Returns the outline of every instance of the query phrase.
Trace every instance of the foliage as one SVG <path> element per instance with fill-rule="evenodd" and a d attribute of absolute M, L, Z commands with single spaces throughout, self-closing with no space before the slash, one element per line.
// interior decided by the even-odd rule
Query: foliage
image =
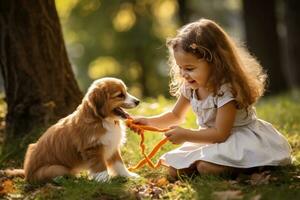
<path fill-rule="evenodd" d="M 300 157 L 300 128 L 299 124 L 300 118 L 300 106 L 298 93 L 294 97 L 290 94 L 284 94 L 274 97 L 265 97 L 257 106 L 257 112 L 259 117 L 270 122 L 284 134 L 288 139 L 293 149 L 293 153 L 294 161 L 292 166 L 267 169 L 250 174 L 243 174 L 236 177 L 232 177 L 227 175 L 221 176 L 199 176 L 195 174 L 190 177 L 182 176 L 176 181 L 167 176 L 167 172 L 163 167 L 158 170 L 151 170 L 145 167 L 137 171 L 141 178 L 135 179 L 115 178 L 106 183 L 99 183 L 88 179 L 85 172 L 78 177 L 58 177 L 52 182 L 47 184 L 33 185 L 25 183 L 23 179 L 19 178 L 10 179 L 9 177 L 1 177 L 2 189 L 0 188 L 0 195 L 6 199 L 20 199 L 24 198 L 31 199 L 251 199 L 255 200 L 262 199 L 296 199 L 300 197 L 300 167 L 299 163 Z M 151 115 L 158 114 L 172 108 L 173 101 L 160 97 L 156 99 L 147 99 L 137 108 L 132 112 L 136 115 Z M 139 151 L 139 138 L 135 133 L 128 131 L 127 142 L 122 150 L 122 154 L 127 166 L 135 165 L 142 157 Z M 161 139 L 163 135 L 149 132 L 146 135 L 146 145 L 148 149 Z M 196 127 L 195 121 L 195 117 L 190 110 L 184 126 L 189 127 Z M 155 158 L 156 159 L 163 153 L 175 147 L 173 144 L 167 144 L 159 153 Z M 9 180 L 13 180 L 13 186 Z M 9 191 L 2 194 L 1 191 Z"/>
<path fill-rule="evenodd" d="M 160 1 L 144 1 L 130 0 L 122 1 L 118 0 L 106 1 L 93 0 L 83 1 L 72 1 L 68 4 L 58 1 L 58 9 L 61 14 L 65 36 L 71 58 L 76 66 L 77 75 L 82 88 L 86 89 L 90 82 L 94 79 L 105 76 L 113 76 L 121 78 L 131 87 L 138 96 L 142 94 L 140 89 L 151 83 L 152 87 L 144 88 L 144 92 L 148 95 L 162 89 L 157 81 L 160 78 L 165 86 L 163 92 L 167 92 L 167 80 L 162 78 L 166 76 L 166 70 L 161 73 L 157 73 L 160 67 L 168 67 L 160 65 L 160 59 L 166 57 L 166 49 L 160 48 L 164 43 L 165 38 L 158 34 L 158 29 L 162 28 L 160 22 L 163 17 L 165 25 L 164 30 L 171 29 L 173 34 L 175 31 L 175 23 L 172 18 L 172 12 L 168 12 L 168 16 L 161 14 L 169 8 L 173 9 L 173 15 L 176 10 L 176 0 Z M 69 12 L 68 17 L 63 18 L 65 12 Z M 63 10 L 68 6 L 72 8 Z"/>
<path fill-rule="evenodd" d="M 129 87 L 132 93 L 137 96 L 156 96 L 160 94 L 168 95 L 168 79 L 167 50 L 165 46 L 166 39 L 175 35 L 178 28 L 182 23 L 179 18 L 180 7 L 177 0 L 112 0 L 108 1 L 94 0 L 56 0 L 56 4 L 61 21 L 69 56 L 72 63 L 80 85 L 83 90 L 86 90 L 92 80 L 105 76 L 112 76 L 122 78 Z M 187 5 L 186 16 L 192 18 L 189 20 L 196 20 L 202 17 L 207 17 L 215 20 L 219 22 L 230 32 L 237 37 L 241 37 L 241 18 L 236 16 L 240 15 L 241 1 L 236 1 L 228 0 L 220 2 L 217 0 L 206 1 L 192 0 L 186 2 Z"/>

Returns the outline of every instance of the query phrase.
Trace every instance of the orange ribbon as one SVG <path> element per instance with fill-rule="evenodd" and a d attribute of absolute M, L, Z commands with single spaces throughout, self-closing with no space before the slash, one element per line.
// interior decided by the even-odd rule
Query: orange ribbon
<path fill-rule="evenodd" d="M 133 119 L 129 118 L 126 121 L 126 125 L 133 130 L 139 134 L 141 138 L 140 145 L 141 150 L 144 157 L 144 159 L 143 159 L 136 164 L 136 165 L 129 168 L 130 171 L 132 171 L 142 167 L 143 166 L 147 163 L 153 169 L 157 169 L 161 164 L 161 160 L 154 164 L 151 160 L 151 159 L 158 151 L 168 140 L 169 139 L 165 138 L 157 143 L 151 152 L 150 152 L 147 156 L 145 152 L 144 135 L 144 131 L 163 132 L 170 130 L 171 129 L 160 129 L 153 127 L 149 127 L 151 126 L 137 124 L 133 123 Z"/>

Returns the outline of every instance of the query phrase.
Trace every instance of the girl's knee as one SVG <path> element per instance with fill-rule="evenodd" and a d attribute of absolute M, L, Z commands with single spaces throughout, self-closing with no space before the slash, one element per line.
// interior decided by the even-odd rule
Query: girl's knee
<path fill-rule="evenodd" d="M 178 173 L 176 168 L 170 167 L 169 166 L 168 171 L 169 175 L 173 178 L 176 178 Z"/>
<path fill-rule="evenodd" d="M 198 161 L 196 164 L 197 171 L 201 174 L 212 174 L 216 175 L 226 172 L 226 171 L 230 171 L 230 167 L 215 164 L 203 161 Z"/>
<path fill-rule="evenodd" d="M 208 174 L 210 171 L 210 169 L 207 163 L 208 162 L 202 161 L 198 161 L 196 164 L 197 171 L 201 174 Z"/>
<path fill-rule="evenodd" d="M 189 168 L 177 169 L 170 166 L 169 169 L 168 167 L 169 174 L 171 177 L 176 178 L 179 176 L 177 175 L 188 175 L 186 176 L 193 174 L 195 172 L 195 168 L 193 164 L 192 166 L 188 167 Z"/>

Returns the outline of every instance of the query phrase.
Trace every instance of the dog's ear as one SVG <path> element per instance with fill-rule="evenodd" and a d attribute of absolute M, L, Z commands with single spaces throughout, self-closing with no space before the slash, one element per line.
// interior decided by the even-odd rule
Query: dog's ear
<path fill-rule="evenodd" d="M 89 104 L 93 111 L 95 115 L 100 117 L 103 118 L 107 117 L 109 113 L 108 95 L 107 91 L 105 90 L 105 86 L 101 86 L 103 87 L 95 87 L 90 93 L 88 97 Z"/>

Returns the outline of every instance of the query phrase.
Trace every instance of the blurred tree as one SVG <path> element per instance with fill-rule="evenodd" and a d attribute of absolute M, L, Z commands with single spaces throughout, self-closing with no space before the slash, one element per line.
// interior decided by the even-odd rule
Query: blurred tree
<path fill-rule="evenodd" d="M 275 0 L 243 0 L 243 6 L 245 23 L 247 43 L 250 51 L 254 53 L 263 66 L 267 70 L 269 77 L 269 83 L 267 92 L 274 93 L 287 89 L 287 82 L 283 72 L 283 69 L 281 65 L 281 54 L 279 46 L 279 42 L 276 25 L 277 25 L 276 19 L 275 8 Z"/>
<path fill-rule="evenodd" d="M 300 66 L 299 68 L 300 60 L 299 62 L 300 54 L 300 13 L 300 1 L 298 0 L 284 0 L 285 6 L 285 19 L 287 34 L 286 36 L 287 40 L 287 52 L 288 50 L 287 57 L 287 67 L 289 70 L 289 74 L 291 86 L 295 88 L 300 88 Z"/>
<path fill-rule="evenodd" d="M 241 29 L 240 9 L 241 5 L 240 1 L 230 0 L 226 0 L 222 1 L 216 0 L 207 1 L 203 0 L 192 0 L 188 1 L 182 0 L 112 0 L 108 1 L 92 0 L 56 0 L 58 6 L 58 10 L 63 23 L 64 33 L 67 44 L 68 52 L 72 62 L 76 65 L 79 83 L 82 89 L 85 90 L 93 79 L 105 76 L 113 76 L 121 78 L 128 84 L 130 90 L 136 95 L 154 97 L 162 94 L 168 96 L 168 81 L 167 50 L 165 47 L 166 38 L 174 36 L 178 27 L 201 17 L 206 17 L 215 20 L 223 26 L 235 37 L 239 38 L 242 36 Z"/>
<path fill-rule="evenodd" d="M 187 6 L 188 6 L 187 1 L 185 0 L 178 0 L 178 12 L 181 25 L 181 26 L 187 24 L 189 21 L 190 15 L 191 13 Z"/>
<path fill-rule="evenodd" d="M 210 1 L 204 0 L 194 0 L 186 1 L 182 0 L 186 5 L 186 12 L 189 17 L 188 18 L 189 21 L 194 21 L 199 19 L 202 17 L 216 21 L 218 23 L 229 32 L 231 36 L 241 39 L 242 38 L 241 27 L 243 21 L 241 19 L 241 0 L 208 0 Z"/>
<path fill-rule="evenodd" d="M 4 83 L 8 108 L 6 119 L 7 137 L 20 137 L 37 127 L 46 125 L 51 122 L 68 114 L 80 103 L 82 96 L 76 82 L 66 53 L 60 25 L 56 10 L 54 0 L 45 1 L 41 0 L 36 1 L 18 0 L 2 0 L 0 8 L 0 65 Z"/>
<path fill-rule="evenodd" d="M 177 9 L 177 5 L 176 0 L 159 0 L 155 1 L 143 0 L 112 0 L 108 1 L 90 0 L 82 0 L 73 4 L 64 27 L 66 40 L 69 41 L 68 46 L 68 51 L 72 59 L 76 65 L 79 81 L 84 91 L 92 80 L 104 76 L 112 76 L 122 78 L 135 95 L 143 96 L 156 96 L 163 93 L 168 94 L 168 67 L 166 61 L 166 49 L 164 44 L 166 37 L 173 35 L 177 27 L 174 19 Z M 61 0 L 56 1 L 60 3 L 66 2 Z"/>

